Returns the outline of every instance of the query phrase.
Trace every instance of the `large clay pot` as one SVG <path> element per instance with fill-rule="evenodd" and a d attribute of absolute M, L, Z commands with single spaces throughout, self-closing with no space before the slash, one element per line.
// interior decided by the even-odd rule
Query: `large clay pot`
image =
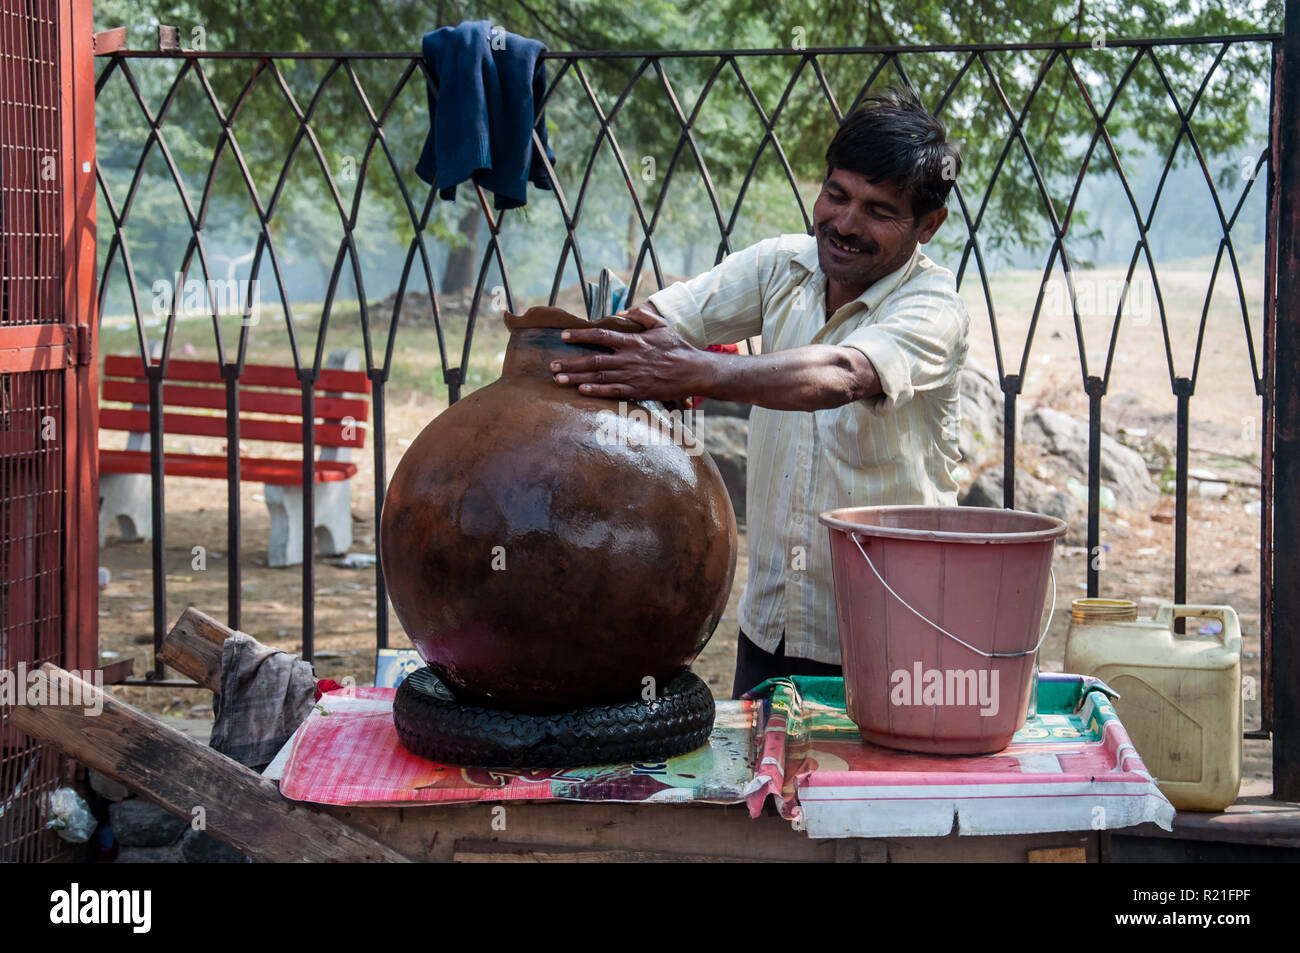
<path fill-rule="evenodd" d="M 562 343 L 560 329 L 592 326 L 559 308 L 532 308 L 522 316 L 506 315 L 511 335 L 500 380 L 461 399 L 427 425 L 399 462 L 387 492 L 382 515 L 382 563 L 389 594 L 407 634 L 427 664 L 464 701 L 521 712 L 548 712 L 638 699 L 650 685 L 661 689 L 697 656 L 717 625 L 726 604 L 735 568 L 737 532 L 725 484 L 707 452 L 658 406 L 587 397 L 555 383 L 548 366 L 553 359 L 600 350 Z M 612 316 L 595 325 L 631 333 L 640 326 Z"/>

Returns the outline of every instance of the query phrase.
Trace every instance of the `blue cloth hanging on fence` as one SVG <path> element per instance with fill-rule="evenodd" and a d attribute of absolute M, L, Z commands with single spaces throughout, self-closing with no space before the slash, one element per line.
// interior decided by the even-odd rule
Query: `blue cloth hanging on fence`
<path fill-rule="evenodd" d="M 527 182 L 550 190 L 550 179 L 532 140 L 532 130 L 542 112 L 538 109 L 546 90 L 545 64 L 539 55 L 547 49 L 541 42 L 508 33 L 484 19 L 438 29 L 423 36 L 422 56 L 438 88 L 429 87 L 430 130 L 415 172 L 426 182 L 438 185 L 443 200 L 454 200 L 457 185 L 470 179 L 495 194 L 496 209 L 516 208 L 527 203 Z M 537 130 L 549 161 L 555 158 L 548 144 L 544 116 Z"/>

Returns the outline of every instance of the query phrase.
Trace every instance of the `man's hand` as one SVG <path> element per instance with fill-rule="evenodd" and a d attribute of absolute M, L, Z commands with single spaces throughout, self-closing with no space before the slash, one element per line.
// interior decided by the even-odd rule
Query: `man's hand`
<path fill-rule="evenodd" d="M 618 314 L 641 325 L 643 331 L 630 333 L 601 329 L 565 330 L 562 336 L 568 343 L 608 347 L 613 353 L 571 358 L 551 363 L 550 369 L 559 385 L 577 386 L 584 395 L 607 398 L 675 400 L 706 391 L 710 367 L 706 354 L 685 342 L 649 302 Z"/>
<path fill-rule="evenodd" d="M 643 331 L 630 333 L 601 329 L 566 330 L 561 337 L 571 343 L 604 346 L 614 352 L 552 362 L 550 369 L 559 385 L 577 386 L 584 395 L 608 398 L 674 401 L 693 396 L 743 402 L 778 410 L 809 411 L 834 407 L 882 393 L 882 385 L 873 365 L 861 351 L 851 347 L 816 344 L 754 356 L 713 353 L 691 347 L 649 303 L 618 313 L 642 326 Z"/>

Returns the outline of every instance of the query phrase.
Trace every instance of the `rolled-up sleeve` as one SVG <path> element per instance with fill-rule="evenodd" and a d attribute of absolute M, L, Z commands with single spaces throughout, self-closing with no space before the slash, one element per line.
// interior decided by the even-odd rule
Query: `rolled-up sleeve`
<path fill-rule="evenodd" d="M 889 302 L 875 321 L 850 333 L 839 344 L 857 349 L 871 361 L 881 385 L 882 393 L 864 399 L 871 409 L 884 415 L 912 400 L 919 393 L 945 386 L 958 374 L 966 358 L 969 318 L 959 296 L 935 291 L 921 291 Z"/>
<path fill-rule="evenodd" d="M 712 269 L 686 281 L 676 283 L 649 296 L 649 300 L 687 342 L 700 349 L 713 344 L 732 344 L 761 334 L 763 318 L 763 289 L 773 270 L 778 239 L 768 239 L 728 256 Z"/>

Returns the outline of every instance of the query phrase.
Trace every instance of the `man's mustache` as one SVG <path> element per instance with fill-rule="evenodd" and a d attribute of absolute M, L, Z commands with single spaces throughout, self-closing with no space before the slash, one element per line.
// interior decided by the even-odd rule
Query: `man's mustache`
<path fill-rule="evenodd" d="M 879 250 L 874 244 L 855 237 L 851 238 L 844 236 L 837 231 L 828 226 L 823 226 L 822 231 L 823 236 L 831 238 L 840 243 L 854 248 L 858 248 L 869 254 L 874 254 Z"/>

